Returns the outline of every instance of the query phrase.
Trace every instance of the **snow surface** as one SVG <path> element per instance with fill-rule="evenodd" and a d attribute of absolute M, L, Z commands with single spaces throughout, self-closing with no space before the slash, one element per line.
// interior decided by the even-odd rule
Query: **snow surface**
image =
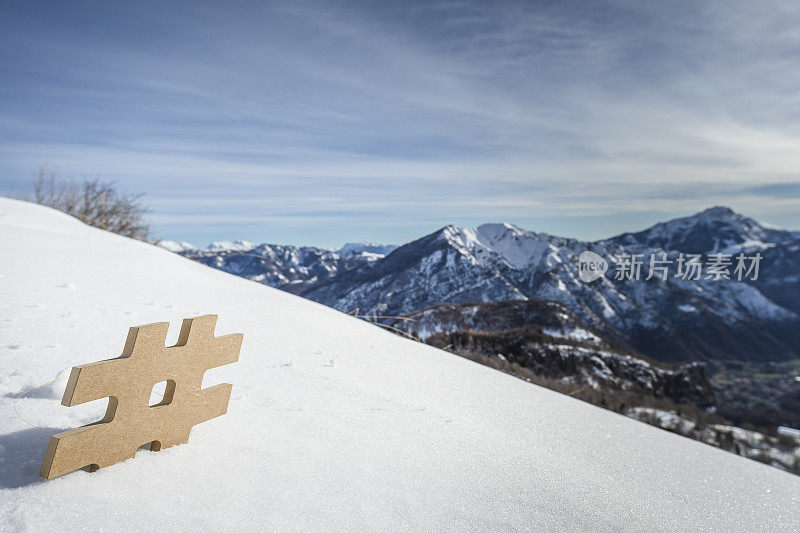
<path fill-rule="evenodd" d="M 798 530 L 800 526 L 800 478 L 787 473 L 637 422 L 401 337 L 318 304 L 207 267 L 157 247 L 96 230 L 51 209 L 0 198 L 0 357 L 5 371 L 0 376 L 0 529 L 5 530 L 285 530 L 669 530 Z M 170 342 L 175 342 L 182 317 L 219 312 L 218 334 L 244 332 L 244 342 L 239 363 L 207 372 L 205 386 L 225 381 L 234 383 L 228 414 L 195 427 L 188 444 L 157 452 L 141 450 L 134 459 L 92 473 L 78 471 L 47 482 L 36 476 L 50 434 L 101 418 L 105 400 L 67 409 L 58 401 L 65 368 L 119 355 L 129 326 L 170 320 Z M 15 401 L 15 397 L 39 384 L 47 384 Z"/>

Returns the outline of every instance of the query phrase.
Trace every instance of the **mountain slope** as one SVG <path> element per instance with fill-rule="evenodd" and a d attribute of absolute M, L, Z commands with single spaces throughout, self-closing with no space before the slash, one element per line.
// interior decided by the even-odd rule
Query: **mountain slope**
<path fill-rule="evenodd" d="M 395 335 L 312 302 L 205 267 L 155 247 L 90 228 L 62 214 L 37 206 L 0 198 L 0 237 L 4 244 L 0 262 L 0 351 L 5 371 L 0 383 L 0 511 L 6 529 L 120 530 L 187 529 L 414 529 L 418 530 L 469 529 L 634 530 L 796 530 L 800 525 L 800 478 L 602 410 Z M 245 332 L 240 362 L 206 374 L 206 386 L 225 380 L 235 384 L 228 414 L 195 427 L 188 444 L 158 452 L 139 451 L 136 458 L 91 474 L 81 471 L 47 482 L 35 478 L 49 434 L 97 419 L 104 406 L 61 407 L 56 386 L 41 387 L 16 401 L 16 411 L 38 429 L 24 423 L 13 411 L 14 397 L 53 378 L 66 367 L 119 355 L 128 326 L 164 320 L 172 322 L 169 341 L 176 340 L 179 319 L 203 313 L 220 313 L 217 334 Z"/>

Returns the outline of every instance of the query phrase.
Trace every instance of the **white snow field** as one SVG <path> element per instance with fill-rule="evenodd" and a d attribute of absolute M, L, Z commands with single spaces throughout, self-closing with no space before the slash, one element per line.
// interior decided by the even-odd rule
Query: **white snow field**
<path fill-rule="evenodd" d="M 159 530 L 382 530 L 727 531 L 800 530 L 800 477 L 703 445 L 530 384 L 447 353 L 402 338 L 344 314 L 260 284 L 217 271 L 159 248 L 94 229 L 49 208 L 0 198 L 0 527 L 4 530 L 140 531 Z M 50 434 L 101 418 L 107 400 L 70 408 L 59 405 L 66 368 L 120 355 L 129 326 L 169 320 L 171 343 L 176 340 L 181 318 L 218 312 L 217 334 L 244 332 L 240 362 L 206 373 L 205 386 L 227 380 L 235 385 L 227 414 L 194 427 L 189 443 L 157 452 L 141 449 L 134 459 L 91 473 L 81 470 L 47 482 L 37 477 Z M 13 399 L 30 388 L 56 379 L 60 380 Z"/>

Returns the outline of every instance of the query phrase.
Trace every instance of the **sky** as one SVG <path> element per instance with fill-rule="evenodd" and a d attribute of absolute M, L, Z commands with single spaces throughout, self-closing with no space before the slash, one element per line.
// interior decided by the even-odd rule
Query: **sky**
<path fill-rule="evenodd" d="M 505 220 L 531 230 L 584 239 L 599 239 L 721 204 L 771 224 L 800 230 L 800 2 L 643 2 L 639 1 L 417 2 L 49 2 L 0 0 L 0 194 L 15 194 L 28 189 L 41 168 L 64 179 L 107 179 L 129 194 L 141 193 L 158 236 L 200 244 L 229 239 L 335 247 L 349 241 L 404 243 L 448 224 L 470 226 Z"/>

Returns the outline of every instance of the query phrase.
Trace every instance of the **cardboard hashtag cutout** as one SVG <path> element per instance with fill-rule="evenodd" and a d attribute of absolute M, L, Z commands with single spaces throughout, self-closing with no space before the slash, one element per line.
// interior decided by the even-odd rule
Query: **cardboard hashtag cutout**
<path fill-rule="evenodd" d="M 217 314 L 184 319 L 177 344 L 171 347 L 164 346 L 169 324 L 165 322 L 130 328 L 122 357 L 73 367 L 62 401 L 63 406 L 71 406 L 107 397 L 110 401 L 104 418 L 99 422 L 53 435 L 48 444 L 40 475 L 48 479 L 88 466 L 92 471 L 133 457 L 140 446 L 150 443 L 150 450 L 158 450 L 187 442 L 192 426 L 226 413 L 232 386 L 225 383 L 201 390 L 204 372 L 209 369 L 236 362 L 239 356 L 243 335 L 238 333 L 214 338 Z M 149 401 L 153 385 L 167 380 L 163 400 L 150 407 Z"/>

